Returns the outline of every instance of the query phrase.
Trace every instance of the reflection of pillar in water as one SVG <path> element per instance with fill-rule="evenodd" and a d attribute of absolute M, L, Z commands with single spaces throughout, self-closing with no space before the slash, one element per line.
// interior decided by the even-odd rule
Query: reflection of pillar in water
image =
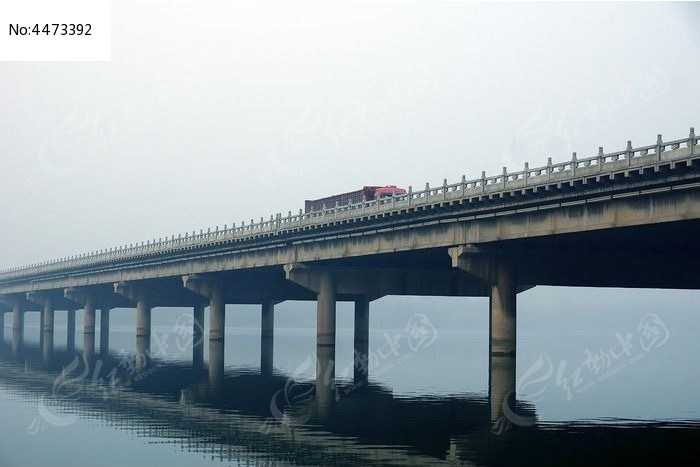
<path fill-rule="evenodd" d="M 20 357 L 23 346 L 24 328 L 24 311 L 20 301 L 16 300 L 13 306 L 12 337 L 12 353 L 14 357 Z"/>
<path fill-rule="evenodd" d="M 66 345 L 67 353 L 70 354 L 75 351 L 75 336 L 76 314 L 76 310 L 67 310 L 67 340 Z"/>
<path fill-rule="evenodd" d="M 327 413 L 333 403 L 335 386 L 335 352 L 336 318 L 336 287 L 334 278 L 330 272 L 325 272 L 320 277 L 319 291 L 317 299 L 317 357 L 316 380 L 316 398 L 320 414 Z"/>
<path fill-rule="evenodd" d="M 39 348 L 42 349 L 44 348 L 44 331 L 43 333 L 45 317 L 43 309 L 39 312 L 39 317 L 40 321 L 39 326 Z"/>
<path fill-rule="evenodd" d="M 492 354 L 490 360 L 489 391 L 490 414 L 492 424 L 498 422 L 501 418 L 505 416 L 503 408 L 505 402 L 512 412 L 515 408 L 516 365 L 514 356 L 501 356 Z"/>
<path fill-rule="evenodd" d="M 203 365 L 204 351 L 203 353 L 204 345 L 204 335 L 203 331 L 204 327 L 204 306 L 200 305 L 195 305 L 193 311 L 193 328 L 192 332 L 193 354 L 193 368 L 201 368 Z"/>
<path fill-rule="evenodd" d="M 262 304 L 261 327 L 261 375 L 271 375 L 273 370 L 274 328 L 274 302 L 271 300 L 267 300 Z"/>
<path fill-rule="evenodd" d="M 83 319 L 84 328 L 83 333 L 83 337 L 84 341 L 83 346 L 83 355 L 87 363 L 90 363 L 94 361 L 95 353 L 95 315 L 96 313 L 94 301 L 91 297 L 87 297 L 84 308 Z"/>
<path fill-rule="evenodd" d="M 209 383 L 213 394 L 218 395 L 222 389 L 224 373 L 224 343 L 221 339 L 214 341 L 210 341 L 209 346 Z"/>
<path fill-rule="evenodd" d="M 110 308 L 102 308 L 100 314 L 100 353 L 104 356 L 108 355 L 109 351 L 109 339 L 110 317 Z"/>
<path fill-rule="evenodd" d="M 0 345 L 5 343 L 4 342 L 4 337 L 5 317 L 5 312 L 0 310 Z"/>
<path fill-rule="evenodd" d="M 335 351 L 334 347 L 324 346 L 326 347 L 317 347 L 317 367 L 316 390 L 316 402 L 319 416 L 323 418 L 327 417 L 331 410 L 335 401 L 334 367 Z"/>
<path fill-rule="evenodd" d="M 225 323 L 225 303 L 222 284 L 216 282 L 212 287 L 212 291 L 210 299 L 210 322 L 209 345 L 209 379 L 212 389 L 216 394 L 221 389 L 221 385 L 223 381 L 224 365 Z"/>
<path fill-rule="evenodd" d="M 52 299 L 48 297 L 44 300 L 44 305 L 42 313 L 43 317 L 42 323 L 43 323 L 41 331 L 43 336 L 42 347 L 42 354 L 44 363 L 49 365 L 53 352 L 54 328 L 54 311 Z"/>
<path fill-rule="evenodd" d="M 363 297 L 355 300 L 354 340 L 354 382 L 356 386 L 366 386 L 368 382 L 368 366 L 369 362 L 368 358 L 369 324 L 369 301 L 367 297 Z"/>

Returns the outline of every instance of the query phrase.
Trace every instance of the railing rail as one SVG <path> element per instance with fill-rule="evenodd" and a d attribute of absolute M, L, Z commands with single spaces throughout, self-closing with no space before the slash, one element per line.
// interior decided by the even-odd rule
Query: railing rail
<path fill-rule="evenodd" d="M 487 177 L 483 171 L 480 178 L 468 179 L 463 175 L 460 182 L 448 184 L 446 178 L 440 186 L 431 187 L 427 182 L 424 190 L 415 191 L 410 186 L 407 193 L 390 197 L 333 207 L 318 211 L 293 214 L 290 210 L 286 216 L 279 213 L 270 216 L 269 221 L 262 218 L 257 222 L 224 225 L 221 230 L 218 225 L 213 229 L 188 232 L 134 244 L 116 246 L 111 248 L 7 269 L 0 271 L 0 281 L 38 274 L 78 268 L 84 266 L 101 264 L 116 260 L 134 259 L 158 253 L 217 244 L 222 242 L 268 234 L 273 235 L 288 229 L 313 226 L 345 219 L 351 219 L 388 211 L 401 207 L 412 206 L 435 202 L 436 198 L 451 199 L 470 197 L 483 192 L 493 193 L 510 190 L 509 183 L 518 182 L 525 186 L 546 183 L 554 179 L 564 181 L 577 177 L 576 169 L 595 167 L 602 173 L 607 169 L 620 170 L 620 161 L 626 161 L 626 165 L 631 166 L 635 160 L 652 165 L 662 160 L 662 154 L 669 150 L 673 151 L 684 145 L 689 149 L 687 157 L 693 157 L 700 153 L 699 140 L 692 127 L 687 138 L 664 142 L 659 134 L 655 144 L 634 148 L 629 140 L 625 150 L 607 153 L 600 147 L 597 155 L 580 159 L 575 152 L 570 160 L 555 163 L 549 158 L 547 164 L 539 167 L 530 167 L 526 162 L 523 170 L 510 172 L 504 166 L 501 174 Z"/>

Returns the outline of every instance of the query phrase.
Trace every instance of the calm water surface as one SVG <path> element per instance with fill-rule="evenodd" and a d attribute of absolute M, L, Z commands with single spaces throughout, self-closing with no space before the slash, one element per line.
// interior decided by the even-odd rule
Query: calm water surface
<path fill-rule="evenodd" d="M 286 326 L 279 310 L 275 332 L 273 372 L 261 371 L 259 328 L 244 323 L 255 318 L 255 309 L 243 313 L 241 319 L 228 312 L 224 379 L 213 385 L 208 376 L 208 349 L 202 366 L 193 365 L 191 345 L 182 329 L 188 315 L 183 310 L 155 311 L 151 350 L 154 358 L 145 369 L 136 369 L 128 355 L 133 346 L 133 326 L 125 309 L 123 319 L 113 310 L 109 354 L 98 354 L 89 363 L 83 359 L 81 325 L 78 319 L 75 351 L 67 351 L 65 318 L 56 313 L 55 349 L 50 359 L 43 357 L 38 337 L 38 318 L 27 315 L 24 347 L 19 355 L 12 352 L 10 314 L 6 315 L 4 341 L 0 354 L 0 466 L 225 465 L 589 465 L 593 463 L 632 465 L 667 464 L 694 453 L 700 439 L 700 404 L 698 400 L 698 319 L 691 316 L 691 305 L 680 311 L 639 305 L 612 315 L 601 309 L 584 319 L 581 312 L 565 317 L 529 309 L 526 297 L 521 308 L 517 361 L 489 361 L 486 312 L 466 315 L 458 326 L 432 312 L 411 310 L 372 324 L 368 383 L 353 381 L 352 316 L 346 309 L 339 310 L 335 392 L 329 403 L 320 403 L 314 392 L 315 340 L 311 311 L 305 311 L 303 327 Z M 546 318 L 552 326 L 536 325 Z"/>

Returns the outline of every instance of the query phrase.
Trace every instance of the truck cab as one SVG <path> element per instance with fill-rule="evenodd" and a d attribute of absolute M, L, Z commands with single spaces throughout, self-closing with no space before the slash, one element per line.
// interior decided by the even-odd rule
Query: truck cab
<path fill-rule="evenodd" d="M 374 196 L 375 200 L 376 199 L 384 198 L 399 195 L 403 195 L 407 193 L 405 189 L 397 187 L 396 185 L 388 185 L 376 188 Z"/>

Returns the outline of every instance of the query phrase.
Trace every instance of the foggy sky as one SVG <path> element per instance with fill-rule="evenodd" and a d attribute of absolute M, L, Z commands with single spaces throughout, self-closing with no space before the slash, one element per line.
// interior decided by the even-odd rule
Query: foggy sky
<path fill-rule="evenodd" d="M 140 3 L 113 3 L 112 62 L 0 63 L 1 196 L 0 268 L 246 220 L 302 208 L 304 200 L 373 184 L 424 185 L 480 176 L 482 170 L 495 175 L 504 164 L 513 169 L 545 163 L 547 156 L 557 160 L 593 155 L 600 144 L 610 151 L 622 149 L 629 138 L 637 145 L 652 144 L 658 132 L 670 139 L 685 137 L 699 114 L 696 97 L 700 35 L 691 29 L 700 17 L 698 7 L 673 4 L 441 4 L 427 3 L 348 4 Z"/>

